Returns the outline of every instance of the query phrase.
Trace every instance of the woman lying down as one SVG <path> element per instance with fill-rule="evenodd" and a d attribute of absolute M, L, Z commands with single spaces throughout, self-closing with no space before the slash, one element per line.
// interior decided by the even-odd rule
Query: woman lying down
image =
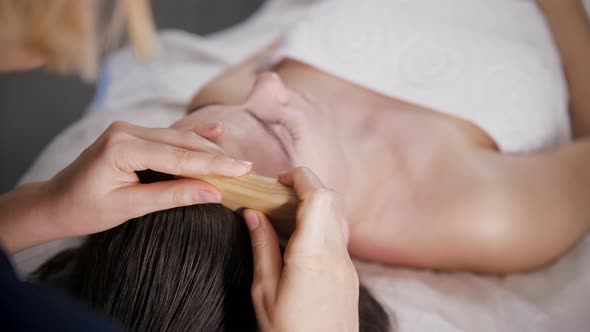
<path fill-rule="evenodd" d="M 349 252 L 355 257 L 398 266 L 491 273 L 528 271 L 549 264 L 569 251 L 589 228 L 590 164 L 590 100 L 584 90 L 590 76 L 590 27 L 580 0 L 537 1 L 546 15 L 565 66 L 571 99 L 569 114 L 559 89 L 547 89 L 561 79 L 559 61 L 546 61 L 526 47 L 527 40 L 479 40 L 476 32 L 447 27 L 442 19 L 413 34 L 406 24 L 421 6 L 400 1 L 377 0 L 361 4 L 351 1 L 323 1 L 303 20 L 290 29 L 277 46 L 261 51 L 261 55 L 223 73 L 198 92 L 190 106 L 190 114 L 172 126 L 197 133 L 228 155 L 254 162 L 254 172 L 271 178 L 294 166 L 308 166 L 339 195 L 349 227 Z M 60 285 L 132 330 L 198 330 L 197 317 L 217 315 L 237 330 L 255 330 L 249 295 L 251 261 L 247 231 L 234 220 L 241 217 L 214 205 L 160 211 L 91 238 L 81 247 L 58 255 L 37 272 L 37 278 Z M 361 331 L 387 331 L 389 320 L 377 302 L 361 288 L 360 309 Z M 448 71 L 424 60 L 424 49 L 440 54 Z M 370 31 L 364 44 L 346 38 L 348 30 Z M 568 144 L 570 116 L 576 140 Z M 165 175 L 146 172 L 147 182 Z M 179 300 L 170 289 L 187 290 Z M 352 23 L 347 18 L 354 16 L 365 18 Z M 552 48 L 552 40 L 547 37 L 545 47 Z M 453 53 L 453 46 L 465 51 Z"/>

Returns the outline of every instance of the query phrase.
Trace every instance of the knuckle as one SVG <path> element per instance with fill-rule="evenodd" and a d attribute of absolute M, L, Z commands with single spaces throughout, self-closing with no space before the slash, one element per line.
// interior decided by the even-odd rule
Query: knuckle
<path fill-rule="evenodd" d="M 112 126 L 105 132 L 103 141 L 104 143 L 105 149 L 109 150 L 119 146 L 129 141 L 131 136 L 122 130 L 114 129 L 110 128 L 114 125 L 110 125 Z"/>
<path fill-rule="evenodd" d="M 210 172 L 216 169 L 222 168 L 222 166 L 226 163 L 227 159 L 225 156 L 218 154 L 211 154 L 208 161 L 205 166 L 205 171 Z"/>
<path fill-rule="evenodd" d="M 166 146 L 167 151 L 171 152 L 174 156 L 174 163 L 173 169 L 175 174 L 180 174 L 185 168 L 190 161 L 191 153 L 187 150 L 176 146 L 170 145 Z"/>
<path fill-rule="evenodd" d="M 175 206 L 181 206 L 188 205 L 192 203 L 192 197 L 191 193 L 184 191 L 180 190 L 177 190 L 173 191 L 171 196 L 172 204 Z"/>
<path fill-rule="evenodd" d="M 263 298 L 265 293 L 264 288 L 264 284 L 263 280 L 259 277 L 256 277 L 252 284 L 251 291 L 250 291 L 252 299 L 256 300 L 255 301 Z"/>
<path fill-rule="evenodd" d="M 123 164 L 127 159 L 128 161 L 127 155 L 124 151 L 128 147 L 129 143 L 126 137 L 123 137 L 124 134 L 116 134 L 112 135 L 108 135 L 102 145 L 101 154 L 108 159 L 115 161 L 118 164 Z"/>
<path fill-rule="evenodd" d="M 115 121 L 109 125 L 107 131 L 112 132 L 125 131 L 129 129 L 131 125 L 131 124 L 125 121 L 117 120 L 119 121 Z"/>
<path fill-rule="evenodd" d="M 332 204 L 334 200 L 335 196 L 335 194 L 332 190 L 325 188 L 317 188 L 309 193 L 307 199 L 313 204 Z"/>

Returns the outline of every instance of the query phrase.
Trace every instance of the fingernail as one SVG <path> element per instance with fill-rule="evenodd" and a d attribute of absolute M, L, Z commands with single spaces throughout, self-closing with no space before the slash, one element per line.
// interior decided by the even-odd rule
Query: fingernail
<path fill-rule="evenodd" d="M 226 158 L 216 171 L 217 174 L 225 176 L 238 176 L 243 175 L 250 171 L 252 166 L 252 163 L 248 161 L 239 160 L 228 158 Z"/>
<path fill-rule="evenodd" d="M 251 231 L 255 231 L 260 225 L 260 220 L 256 212 L 250 210 L 246 210 L 244 213 L 244 219 L 249 230 Z"/>
<path fill-rule="evenodd" d="M 203 203 L 220 203 L 221 199 L 221 197 L 211 192 L 205 191 L 201 191 L 199 192 L 198 193 L 198 200 Z"/>

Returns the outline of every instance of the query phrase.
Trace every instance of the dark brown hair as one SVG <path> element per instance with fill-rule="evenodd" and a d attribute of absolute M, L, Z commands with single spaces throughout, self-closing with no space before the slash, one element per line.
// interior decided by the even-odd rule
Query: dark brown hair
<path fill-rule="evenodd" d="M 105 232 L 93 235 L 80 247 L 62 252 L 47 262 L 32 275 L 33 279 L 65 290 L 129 330 L 136 331 L 258 331 L 250 295 L 253 271 L 251 246 L 248 231 L 240 215 L 218 204 L 208 204 L 160 211 L 129 221 L 118 227 Z M 359 300 L 360 331 L 385 332 L 390 330 L 390 322 L 386 313 L 365 287 L 361 286 Z M 144 183 L 146 174 L 153 180 L 154 173 L 143 173 Z M 157 175 L 161 181 L 163 175 Z"/>

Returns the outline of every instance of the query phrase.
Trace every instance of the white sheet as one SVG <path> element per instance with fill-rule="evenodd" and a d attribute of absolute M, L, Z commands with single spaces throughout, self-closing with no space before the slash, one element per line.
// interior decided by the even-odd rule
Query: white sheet
<path fill-rule="evenodd" d="M 498 277 L 484 277 L 466 273 L 448 274 L 403 269 L 358 262 L 357 266 L 362 280 L 397 318 L 399 331 L 515 331 L 566 331 L 576 332 L 589 331 L 590 278 L 584 275 L 590 273 L 590 237 L 555 264 L 533 273 Z M 113 56 L 109 62 L 112 82 L 100 112 L 90 114 L 63 132 L 48 146 L 21 182 L 27 182 L 48 179 L 69 163 L 103 131 L 113 120 L 124 120 L 145 126 L 164 127 L 183 115 L 183 108 L 195 91 L 210 78 L 258 49 L 303 12 L 304 8 L 314 2 L 302 0 L 274 0 L 267 4 L 256 17 L 237 27 L 204 39 L 177 32 L 165 32 L 161 38 L 164 52 L 157 62 L 150 64 L 137 64 L 127 49 Z M 25 251 L 15 256 L 14 260 L 21 272 L 31 271 L 49 256 L 77 240 L 52 243 Z"/>

